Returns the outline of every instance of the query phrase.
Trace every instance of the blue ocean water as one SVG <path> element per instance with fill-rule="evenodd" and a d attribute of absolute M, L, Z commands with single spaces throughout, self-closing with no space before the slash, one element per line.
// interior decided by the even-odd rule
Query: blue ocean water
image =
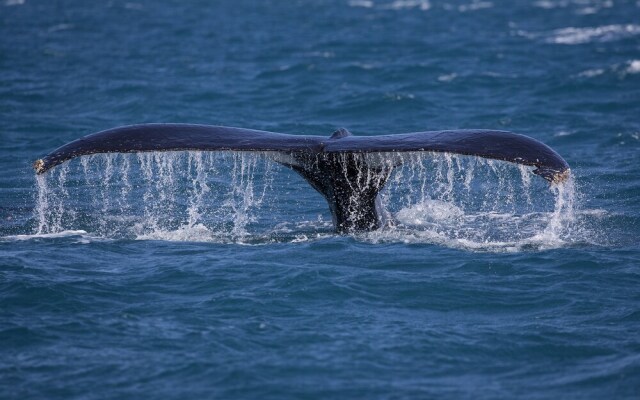
<path fill-rule="evenodd" d="M 0 398 L 275 398 L 639 398 L 640 383 L 640 2 L 617 0 L 432 0 L 156 1 L 0 0 Z M 553 147 L 572 166 L 572 180 L 552 188 L 526 169 L 459 156 L 417 155 L 393 176 L 383 199 L 397 226 L 368 234 L 333 234 L 327 204 L 302 179 L 257 155 L 185 153 L 81 157 L 36 179 L 30 163 L 57 147 L 89 133 L 121 125 L 147 122 L 188 122 L 327 136 L 342 125 L 358 136 L 442 129 L 475 128 L 502 129 L 527 134 Z"/>

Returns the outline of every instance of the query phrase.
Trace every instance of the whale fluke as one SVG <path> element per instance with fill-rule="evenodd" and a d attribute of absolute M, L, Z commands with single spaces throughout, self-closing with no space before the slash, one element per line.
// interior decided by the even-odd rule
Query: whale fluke
<path fill-rule="evenodd" d="M 398 153 L 419 151 L 453 153 L 499 160 L 536 167 L 534 172 L 553 184 L 565 180 L 570 172 L 567 162 L 548 146 L 530 137 L 505 131 L 489 130 L 457 130 L 431 131 L 379 136 L 354 136 L 343 127 L 327 138 L 308 135 L 294 135 L 230 127 L 187 124 L 143 124 L 120 127 L 88 135 L 64 145 L 33 163 L 35 171 L 40 174 L 66 161 L 79 156 L 100 153 L 122 153 L 189 150 L 212 151 L 250 151 L 269 152 L 269 158 L 294 170 L 308 181 L 328 202 L 336 229 L 340 232 L 367 231 L 381 227 L 381 212 L 376 204 L 377 198 L 394 168 L 403 162 Z"/>

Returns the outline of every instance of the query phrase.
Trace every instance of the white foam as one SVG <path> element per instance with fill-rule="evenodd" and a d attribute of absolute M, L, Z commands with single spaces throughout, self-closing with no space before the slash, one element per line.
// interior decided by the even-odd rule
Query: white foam
<path fill-rule="evenodd" d="M 616 74 L 620 78 L 624 78 L 628 74 L 636 74 L 640 73 L 640 60 L 634 60 L 636 59 L 619 64 L 614 64 L 606 68 L 597 68 L 585 70 L 576 75 L 577 77 L 584 78 L 594 78 L 602 75 L 606 73 L 609 74 Z"/>
<path fill-rule="evenodd" d="M 159 240 L 177 242 L 232 242 L 231 238 L 218 235 L 202 224 L 193 224 L 179 227 L 178 229 L 172 230 L 157 229 L 149 232 L 138 232 L 136 235 L 136 240 Z M 137 226 L 134 230 L 139 230 L 141 226 Z"/>
<path fill-rule="evenodd" d="M 486 1 L 475 1 L 475 0 L 469 4 L 465 4 L 461 5 L 458 6 L 458 11 L 463 12 L 467 12 L 474 11 L 491 8 L 495 5 L 494 4 L 490 2 Z"/>
<path fill-rule="evenodd" d="M 392 10 L 417 9 L 424 11 L 431 9 L 431 4 L 429 0 L 396 0 L 389 2 L 385 2 L 377 3 L 373 1 L 369 0 L 351 0 L 347 3 L 350 7 L 373 8 Z"/>
<path fill-rule="evenodd" d="M 561 3 L 547 0 L 540 0 L 542 1 L 537 1 L 533 3 L 534 6 L 539 8 L 548 9 L 552 9 L 560 7 Z"/>
<path fill-rule="evenodd" d="M 607 210 L 601 209 L 584 209 L 577 212 L 576 213 L 576 214 L 586 216 L 604 217 L 610 214 Z"/>
<path fill-rule="evenodd" d="M 386 8 L 396 10 L 417 8 L 423 11 L 428 11 L 431 7 L 431 3 L 427 0 L 396 0 L 385 6 L 382 8 Z"/>
<path fill-rule="evenodd" d="M 465 213 L 459 207 L 454 204 L 438 200 L 425 200 L 420 203 L 409 207 L 404 208 L 395 214 L 395 218 L 402 224 L 416 226 L 424 225 L 429 222 L 440 221 L 450 221 L 454 219 L 462 217 Z"/>
<path fill-rule="evenodd" d="M 350 0 L 348 4 L 349 6 L 354 7 L 372 8 L 374 6 L 374 2 L 369 0 Z"/>
<path fill-rule="evenodd" d="M 73 238 L 75 243 L 86 244 L 96 242 L 110 241 L 112 239 L 95 236 L 83 230 L 64 230 L 59 232 L 42 234 L 13 235 L 1 237 L 0 240 L 11 241 L 23 241 L 41 239 L 50 239 Z"/>
<path fill-rule="evenodd" d="M 599 68 L 595 68 L 597 69 L 591 69 L 583 71 L 578 74 L 578 76 L 588 78 L 596 77 L 605 73 L 605 69 Z"/>
<path fill-rule="evenodd" d="M 437 77 L 437 80 L 441 82 L 450 82 L 456 79 L 458 75 L 455 73 L 451 73 L 449 74 L 444 74 Z"/>
<path fill-rule="evenodd" d="M 547 39 L 546 41 L 550 43 L 569 45 L 574 45 L 595 42 L 607 42 L 619 40 L 640 35 L 640 25 L 628 24 L 626 25 L 609 25 L 597 27 L 571 27 L 554 30 Z"/>
<path fill-rule="evenodd" d="M 531 179 L 530 168 L 518 166 L 521 182 L 517 184 L 503 172 L 501 163 L 481 160 L 496 176 L 498 188 L 486 194 L 484 199 L 477 198 L 480 194 L 472 188 L 478 188 L 475 175 L 465 183 L 465 168 L 452 179 L 441 176 L 443 182 L 454 182 L 454 189 L 451 193 L 436 190 L 426 194 L 437 198 L 414 202 L 395 213 L 396 224 L 377 231 L 361 235 L 362 240 L 374 242 L 428 243 L 470 251 L 515 252 L 529 250 L 544 250 L 570 246 L 576 243 L 593 243 L 592 234 L 577 223 L 576 215 L 584 216 L 575 212 L 577 197 L 573 178 L 551 187 L 552 201 L 550 210 L 536 210 L 540 197 L 540 190 Z M 480 183 L 484 185 L 489 177 L 483 177 Z M 480 208 L 472 207 L 474 203 L 482 204 Z M 465 190 L 474 194 L 466 197 Z M 493 201 L 492 196 L 499 197 L 499 201 Z M 593 213 L 598 216 L 603 215 L 599 211 Z M 420 192 L 414 187 L 414 194 Z M 517 202 L 519 207 L 512 207 Z M 411 178 L 405 174 L 404 179 Z"/>
<path fill-rule="evenodd" d="M 383 242 L 397 242 L 417 244 L 431 244 L 468 251 L 491 252 L 519 252 L 529 250 L 546 250 L 562 248 L 571 244 L 576 238 L 568 238 L 559 234 L 553 229 L 536 229 L 528 235 L 524 235 L 520 232 L 514 230 L 512 235 L 505 234 L 494 238 L 490 233 L 488 228 L 492 224 L 498 224 L 507 227 L 516 227 L 525 220 L 534 220 L 542 225 L 553 217 L 551 213 L 517 216 L 510 214 L 466 214 L 460 217 L 456 224 L 451 223 L 447 226 L 440 221 L 431 224 L 425 223 L 420 225 L 420 229 L 415 229 L 419 225 L 403 226 L 397 226 L 369 233 L 362 235 L 362 240 L 376 243 Z"/>
<path fill-rule="evenodd" d="M 541 0 L 533 3 L 535 7 L 546 9 L 552 9 L 574 7 L 575 9 L 575 13 L 579 15 L 586 15 L 598 13 L 601 9 L 613 7 L 613 0 L 561 0 L 557 1 L 545 0 Z"/>
<path fill-rule="evenodd" d="M 628 66 L 626 70 L 627 73 L 634 74 L 640 73 L 640 60 L 631 60 L 628 64 Z"/>

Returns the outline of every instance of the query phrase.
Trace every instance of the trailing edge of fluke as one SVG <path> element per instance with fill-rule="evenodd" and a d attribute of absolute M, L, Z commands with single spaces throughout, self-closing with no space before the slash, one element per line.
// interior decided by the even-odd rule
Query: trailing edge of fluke
<path fill-rule="evenodd" d="M 64 145 L 33 163 L 36 173 L 41 174 L 55 166 L 78 156 L 100 153 L 122 153 L 168 151 L 246 151 L 269 152 L 271 159 L 294 170 L 306 179 L 328 202 L 337 232 L 345 232 L 374 230 L 382 225 L 376 198 L 394 168 L 402 163 L 402 157 L 393 156 L 405 152 L 442 152 L 482 157 L 537 167 L 533 172 L 553 183 L 564 182 L 570 172 L 567 162 L 548 146 L 530 137 L 505 131 L 487 130 L 457 130 L 433 131 L 377 136 L 353 136 L 345 129 L 339 129 L 329 137 L 285 134 L 229 127 L 187 124 L 144 124 L 120 127 L 91 134 Z M 372 161 L 366 154 L 379 153 L 388 158 L 388 162 Z"/>

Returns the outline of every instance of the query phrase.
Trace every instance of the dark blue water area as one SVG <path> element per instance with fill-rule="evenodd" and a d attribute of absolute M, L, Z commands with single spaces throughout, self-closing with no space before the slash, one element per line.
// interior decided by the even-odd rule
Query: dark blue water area
<path fill-rule="evenodd" d="M 474 1 L 470 0 L 144 1 L 0 0 L 0 398 L 275 398 L 637 398 L 640 391 L 640 53 L 640 2 L 615 0 Z M 454 160 L 454 184 L 447 186 L 446 157 L 417 175 L 406 172 L 393 182 L 399 199 L 419 191 L 415 179 L 433 183 L 433 191 L 414 207 L 403 203 L 392 210 L 402 223 L 395 230 L 342 236 L 332 232 L 331 217 L 323 199 L 291 171 L 264 172 L 264 162 L 231 156 L 205 165 L 203 179 L 179 174 L 190 166 L 183 156 L 153 159 L 157 166 L 179 159 L 171 174 L 145 175 L 145 158 L 105 157 L 58 167 L 38 182 L 31 167 L 33 160 L 82 135 L 121 125 L 147 122 L 184 122 L 244 127 L 292 134 L 325 135 L 343 126 L 360 136 L 442 129 L 481 128 L 509 130 L 531 136 L 553 147 L 571 165 L 574 187 L 558 196 L 536 175 L 530 184 L 518 171 L 501 173 L 493 187 L 478 165 L 472 190 L 464 192 L 465 163 Z M 269 182 L 264 203 L 254 197 L 263 179 Z M 468 203 L 454 207 L 448 187 Z M 256 171 L 248 180 L 236 173 L 248 165 Z M 251 218 L 240 219 L 243 204 L 253 206 Z M 215 197 L 218 187 L 231 187 L 232 196 Z"/>

